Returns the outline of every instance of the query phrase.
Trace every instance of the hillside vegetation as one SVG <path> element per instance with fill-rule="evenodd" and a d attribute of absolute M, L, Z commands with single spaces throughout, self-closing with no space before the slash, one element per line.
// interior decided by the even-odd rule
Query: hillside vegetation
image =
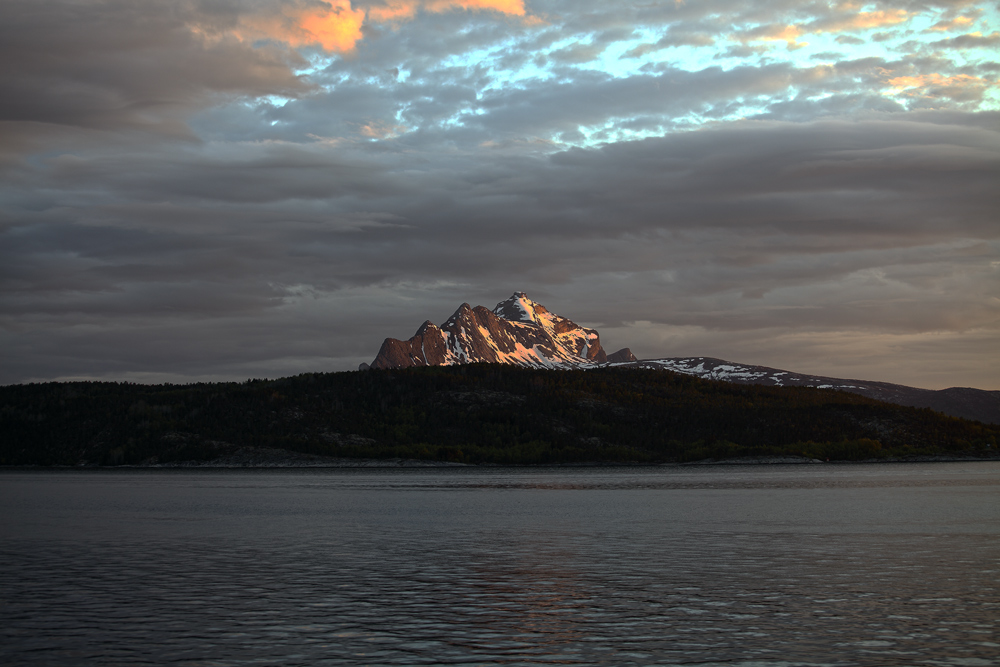
<path fill-rule="evenodd" d="M 189 385 L 146 385 L 100 382 L 48 383 L 0 387 L 0 465 L 129 465 L 211 460 L 237 447 L 268 447 L 327 456 L 358 458 L 408 458 L 475 463 L 527 464 L 595 461 L 663 462 L 768 455 L 803 455 L 822 459 L 849 460 L 963 452 L 989 456 L 996 452 L 1000 427 L 950 417 L 925 409 L 907 408 L 841 392 L 808 388 L 741 385 L 703 380 L 666 371 L 606 368 L 586 371 L 552 371 L 486 364 L 302 375 L 285 379 Z"/>

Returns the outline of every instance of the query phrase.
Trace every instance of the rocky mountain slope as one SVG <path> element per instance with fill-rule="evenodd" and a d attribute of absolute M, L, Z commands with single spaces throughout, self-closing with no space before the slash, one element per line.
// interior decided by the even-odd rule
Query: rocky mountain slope
<path fill-rule="evenodd" d="M 535 368 L 558 368 L 565 369 L 591 366 L 607 362 L 610 357 L 601 346 L 599 332 L 578 325 L 568 319 L 555 314 L 527 297 L 524 292 L 516 292 L 508 299 L 499 303 L 492 311 L 482 306 L 473 307 L 465 303 L 440 327 L 427 320 L 408 341 L 387 338 L 370 367 L 381 369 L 476 363 L 503 363 Z M 612 360 L 626 362 L 636 358 L 626 349 L 610 355 Z"/>

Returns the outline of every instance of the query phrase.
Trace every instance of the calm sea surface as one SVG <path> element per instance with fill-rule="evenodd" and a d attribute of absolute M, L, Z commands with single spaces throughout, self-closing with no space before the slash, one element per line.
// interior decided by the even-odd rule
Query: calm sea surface
<path fill-rule="evenodd" d="M 1000 462 L 969 463 L 668 468 L 33 471 L 0 471 L 0 663 L 7 665 L 223 665 L 432 664 L 467 665 L 1000 665 Z"/>

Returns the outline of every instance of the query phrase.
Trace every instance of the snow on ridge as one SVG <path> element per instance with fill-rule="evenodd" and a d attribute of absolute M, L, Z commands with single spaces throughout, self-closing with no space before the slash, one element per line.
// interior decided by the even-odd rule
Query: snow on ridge
<path fill-rule="evenodd" d="M 764 367 L 744 365 L 721 360 L 702 357 L 682 357 L 652 359 L 612 364 L 609 366 L 622 366 L 668 370 L 705 379 L 783 387 L 792 387 L 797 386 L 839 390 L 868 395 L 874 395 L 883 392 L 879 387 L 847 380 L 840 380 L 833 378 L 818 377 Z"/>
<path fill-rule="evenodd" d="M 770 380 L 775 384 L 783 384 L 776 378 L 767 377 L 770 370 L 701 357 L 689 357 L 687 358 L 661 358 L 614 364 L 614 366 L 636 366 L 651 369 L 665 369 L 687 375 L 708 379 L 729 381 L 758 382 L 763 378 Z"/>

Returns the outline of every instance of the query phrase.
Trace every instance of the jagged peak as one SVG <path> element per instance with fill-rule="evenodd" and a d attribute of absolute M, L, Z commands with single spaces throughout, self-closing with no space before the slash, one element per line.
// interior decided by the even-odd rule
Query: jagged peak
<path fill-rule="evenodd" d="M 536 311 L 547 312 L 545 308 L 528 298 L 525 292 L 521 291 L 516 291 L 507 299 L 497 304 L 493 311 L 494 314 L 507 320 L 513 322 L 518 322 L 539 324 L 539 319 Z"/>
<path fill-rule="evenodd" d="M 472 308 L 470 304 L 466 302 L 461 305 L 452 315 L 446 322 L 446 324 L 449 322 L 453 322 L 466 315 L 472 312 Z"/>
<path fill-rule="evenodd" d="M 429 320 L 426 320 L 418 329 L 415 335 L 421 335 L 425 334 L 429 330 L 436 330 L 440 328 L 435 324 Z"/>
<path fill-rule="evenodd" d="M 629 348 L 627 347 L 607 355 L 607 361 L 610 363 L 626 363 L 635 362 L 638 360 Z"/>

